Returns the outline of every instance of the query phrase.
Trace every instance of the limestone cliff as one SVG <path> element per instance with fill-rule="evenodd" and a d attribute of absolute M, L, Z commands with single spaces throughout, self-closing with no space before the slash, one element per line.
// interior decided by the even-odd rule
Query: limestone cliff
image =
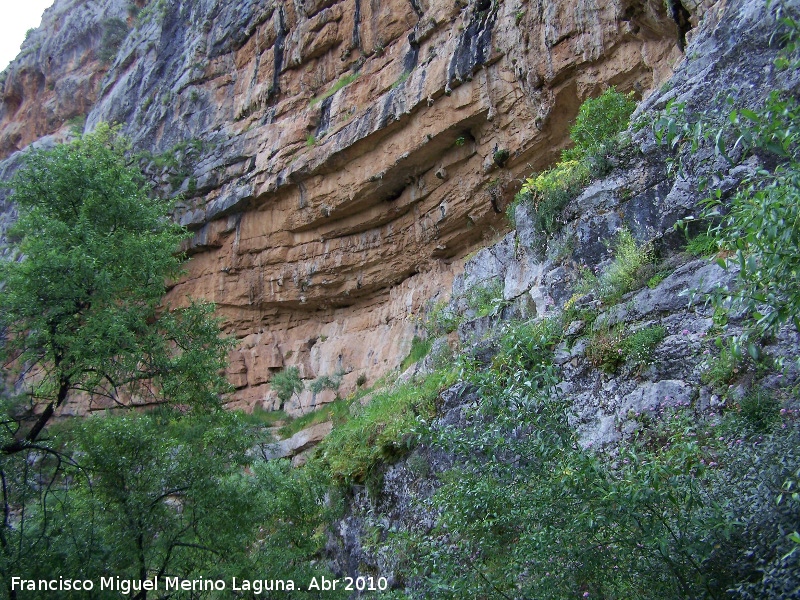
<path fill-rule="evenodd" d="M 306 379 L 343 372 L 342 393 L 353 389 L 360 377 L 371 381 L 398 365 L 408 351 L 417 326 L 414 318 L 431 299 L 446 295 L 468 252 L 501 236 L 507 226 L 502 214 L 523 176 L 550 163 L 565 144 L 567 129 L 581 101 L 610 85 L 644 96 L 661 85 L 683 58 L 682 48 L 711 3 L 650 0 L 568 1 L 504 0 L 369 0 L 245 0 L 57 0 L 1 79 L 0 152 L 7 159 L 0 169 L 10 172 L 24 147 L 40 138 L 61 140 L 84 119 L 87 131 L 101 121 L 120 122 L 161 195 L 181 195 L 175 217 L 194 232 L 188 273 L 172 290 L 166 301 L 180 304 L 188 295 L 217 301 L 227 329 L 240 340 L 231 356 L 232 406 L 278 408 L 280 404 L 267 383 L 274 372 L 295 364 Z M 297 413 L 331 398 L 307 392 L 286 409 Z"/>

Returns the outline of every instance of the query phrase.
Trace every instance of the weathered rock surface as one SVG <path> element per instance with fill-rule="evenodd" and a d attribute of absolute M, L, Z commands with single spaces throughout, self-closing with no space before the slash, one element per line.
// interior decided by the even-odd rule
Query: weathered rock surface
<path fill-rule="evenodd" d="M 305 453 L 317 445 L 321 441 L 331 432 L 333 425 L 332 421 L 327 421 L 306 428 L 286 439 L 280 440 L 272 444 L 266 444 L 263 449 L 262 456 L 267 460 L 282 458 L 291 458 L 294 465 L 297 466 L 305 463 L 306 459 Z"/>
<path fill-rule="evenodd" d="M 120 122 L 137 149 L 174 160 L 143 162 L 164 194 L 184 194 L 175 217 L 194 231 L 188 275 L 174 287 L 167 300 L 177 304 L 189 296 L 216 300 L 229 330 L 242 341 L 232 357 L 233 406 L 277 408 L 279 403 L 267 384 L 274 371 L 297 365 L 306 379 L 344 372 L 342 392 L 353 389 L 360 374 L 372 379 L 397 366 L 408 351 L 416 326 L 409 317 L 421 312 L 426 302 L 448 289 L 464 255 L 506 228 L 502 213 L 524 175 L 551 162 L 565 142 L 567 127 L 582 100 L 611 84 L 646 95 L 665 81 L 682 57 L 679 47 L 684 34 L 659 0 L 616 0 L 610 3 L 515 0 L 500 2 L 427 0 L 418 2 L 302 1 L 139 0 L 137 18 L 124 0 L 58 0 L 4 76 L 0 121 L 0 153 L 7 155 L 45 134 L 67 134 L 69 118 L 86 113 L 87 130 L 101 121 Z M 125 21 L 128 34 L 105 65 L 98 57 L 107 55 L 113 19 Z M 705 3 L 687 3 L 693 25 L 708 11 Z M 286 410 L 297 413 L 312 404 L 308 392 Z"/>
<path fill-rule="evenodd" d="M 725 165 L 701 165 L 679 178 L 667 176 L 668 154 L 656 144 L 649 127 L 634 135 L 634 143 L 609 175 L 593 183 L 565 208 L 566 223 L 559 237 L 543 240 L 523 206 L 516 211 L 516 230 L 472 257 L 454 280 L 449 310 L 469 316 L 470 291 L 493 284 L 509 306 L 493 317 L 472 318 L 458 328 L 461 341 L 479 364 L 489 364 L 496 352 L 497 327 L 504 319 L 547 315 L 562 309 L 572 294 L 581 269 L 601 270 L 610 260 L 608 243 L 623 225 L 641 242 L 652 243 L 668 260 L 672 270 L 659 284 L 630 292 L 613 306 L 604 307 L 592 325 L 579 320 L 566 324 L 565 341 L 555 351 L 555 362 L 560 368 L 559 394 L 571 403 L 570 422 L 584 447 L 603 448 L 613 453 L 614 443 L 632 435 L 648 421 L 675 406 L 690 406 L 706 414 L 721 410 L 742 396 L 746 387 L 755 381 L 767 389 L 788 389 L 800 381 L 800 335 L 793 326 L 786 326 L 763 350 L 772 357 L 784 360 L 785 369 L 767 374 L 743 372 L 727 390 L 717 390 L 703 378 L 717 349 L 712 342 L 713 310 L 701 300 L 713 287 L 730 285 L 736 277 L 736 269 L 725 270 L 707 259 L 695 259 L 677 252 L 685 238 L 673 228 L 678 220 L 693 215 L 705 194 L 700 191 L 700 181 Z M 710 112 L 721 108 L 719 92 L 730 93 L 740 105 L 756 107 L 771 90 L 782 89 L 797 94 L 800 84 L 796 74 L 772 68 L 777 49 L 767 43 L 775 24 L 760 1 L 737 0 L 713 7 L 686 49 L 687 55 L 668 85 L 654 93 L 637 111 L 649 123 L 670 98 L 681 98 L 689 111 Z M 384 486 L 370 493 L 356 486 L 347 515 L 339 522 L 328 547 L 340 572 L 352 575 L 378 571 L 399 588 L 409 584 L 397 564 L 377 545 L 364 542 L 390 531 L 428 532 L 437 518 L 425 502 L 437 488 L 437 473 L 449 468 L 455 459 L 440 449 L 420 446 L 408 457 L 392 465 L 384 465 Z M 610 374 L 592 365 L 586 354 L 588 328 L 612 327 L 619 324 L 629 332 L 656 325 L 663 327 L 666 335 L 657 345 L 651 365 L 624 364 Z M 464 427 L 464 409 L 482 402 L 476 391 L 461 383 L 440 394 L 441 415 L 432 427 Z M 712 182 L 727 194 L 751 165 L 731 171 Z M 731 336 L 740 333 L 734 314 L 728 326 Z M 586 295 L 576 301 L 598 307 L 602 304 Z M 700 148 L 700 157 L 713 157 L 713 149 Z M 798 399 L 788 400 L 796 408 Z"/>

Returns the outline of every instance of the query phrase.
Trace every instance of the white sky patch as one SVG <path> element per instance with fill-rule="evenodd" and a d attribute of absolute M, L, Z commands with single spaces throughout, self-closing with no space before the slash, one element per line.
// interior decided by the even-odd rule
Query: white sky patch
<path fill-rule="evenodd" d="M 54 3 L 54 0 L 3 0 L 3 6 L 0 10 L 0 73 L 4 70 L 8 65 L 20 52 L 20 46 L 24 40 L 27 29 L 36 28 L 40 25 L 43 12 Z"/>

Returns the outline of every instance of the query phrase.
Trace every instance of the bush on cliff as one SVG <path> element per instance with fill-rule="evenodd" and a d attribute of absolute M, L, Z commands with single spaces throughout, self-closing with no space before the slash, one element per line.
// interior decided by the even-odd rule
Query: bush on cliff
<path fill-rule="evenodd" d="M 612 86 L 597 98 L 586 100 L 581 106 L 575 123 L 570 129 L 570 137 L 574 146 L 562 153 L 562 159 L 555 167 L 526 179 L 520 191 L 509 209 L 509 214 L 513 215 L 514 208 L 518 202 L 527 202 L 535 209 L 534 224 L 540 230 L 552 236 L 562 226 L 561 212 L 569 201 L 580 193 L 591 180 L 607 172 L 609 166 L 608 155 L 614 153 L 618 134 L 627 128 L 630 117 L 636 105 L 631 94 L 622 94 Z"/>

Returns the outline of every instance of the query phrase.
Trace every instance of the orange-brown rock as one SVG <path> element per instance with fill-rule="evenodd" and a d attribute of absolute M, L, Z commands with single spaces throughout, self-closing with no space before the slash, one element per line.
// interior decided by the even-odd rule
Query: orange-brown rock
<path fill-rule="evenodd" d="M 507 226 L 503 214 L 522 177 L 551 163 L 566 143 L 568 127 L 582 100 L 611 85 L 643 95 L 666 80 L 681 55 L 682 39 L 708 6 L 694 1 L 678 20 L 657 0 L 578 1 L 490 0 L 345 0 L 176 1 L 151 3 L 121 46 L 96 96 L 80 94 L 91 105 L 86 127 L 104 120 L 121 122 L 137 148 L 173 156 L 178 167 L 147 167 L 164 193 L 184 194 L 175 217 L 194 231 L 188 274 L 172 288 L 167 300 L 177 304 L 189 296 L 217 301 L 227 329 L 240 340 L 227 374 L 235 387 L 230 406 L 278 408 L 280 403 L 268 383 L 273 372 L 296 365 L 304 379 L 343 374 L 341 392 L 353 390 L 360 376 L 370 381 L 398 365 L 408 351 L 426 303 L 446 292 L 463 258 L 472 249 L 499 235 Z M 19 134 L 29 120 L 37 123 L 34 136 L 49 132 L 68 110 L 24 109 L 32 91 L 48 85 L 33 81 L 44 71 L 39 53 L 30 67 L 11 67 L 4 88 L 9 91 L 0 110 L 0 140 L 6 153 L 33 139 Z M 90 50 L 74 56 L 61 81 L 91 70 Z M 44 28 L 62 27 L 68 0 L 59 0 Z M 317 402 L 309 390 L 284 407 L 291 412 L 303 411 Z M 105 4 L 119 12 L 124 2 L 109 0 Z"/>

